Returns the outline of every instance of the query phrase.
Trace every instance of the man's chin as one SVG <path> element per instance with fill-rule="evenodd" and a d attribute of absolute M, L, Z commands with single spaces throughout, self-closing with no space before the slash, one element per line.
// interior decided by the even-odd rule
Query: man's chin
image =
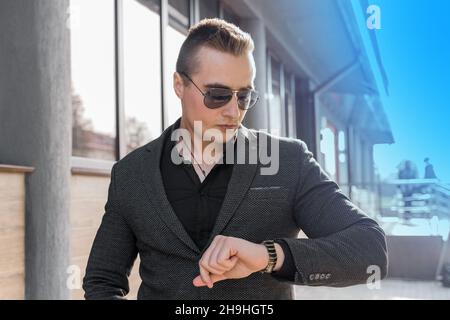
<path fill-rule="evenodd" d="M 218 129 L 223 132 L 228 132 L 228 131 L 232 133 L 234 133 L 238 128 L 238 126 L 234 125 L 218 125 L 214 127 L 217 129 Z"/>
<path fill-rule="evenodd" d="M 229 142 L 233 140 L 237 134 L 238 128 L 239 127 L 223 126 L 218 125 L 216 126 L 211 127 L 203 132 L 203 137 L 204 141 L 210 141 L 219 144 L 224 144 Z"/>
<path fill-rule="evenodd" d="M 236 127 L 234 128 L 223 128 L 219 127 L 220 132 L 222 133 L 222 137 L 220 139 L 222 143 L 226 143 L 230 141 L 234 138 L 236 134 L 238 129 Z"/>

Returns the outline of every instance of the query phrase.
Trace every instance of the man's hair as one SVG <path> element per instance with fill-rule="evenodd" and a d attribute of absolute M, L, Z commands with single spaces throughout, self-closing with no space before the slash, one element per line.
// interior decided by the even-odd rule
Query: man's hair
<path fill-rule="evenodd" d="M 254 50 L 254 43 L 250 35 L 235 25 L 220 19 L 204 19 L 190 29 L 187 37 L 182 46 L 177 60 L 176 71 L 179 73 L 185 73 L 190 76 L 198 71 L 198 67 L 201 59 L 197 54 L 202 47 L 206 47 L 218 50 L 218 51 L 231 54 L 235 56 L 239 56 L 250 53 Z"/>

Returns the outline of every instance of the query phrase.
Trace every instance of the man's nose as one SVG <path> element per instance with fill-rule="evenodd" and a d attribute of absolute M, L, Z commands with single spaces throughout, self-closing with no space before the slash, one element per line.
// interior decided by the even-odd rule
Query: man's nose
<path fill-rule="evenodd" d="M 223 111 L 223 115 L 229 117 L 229 118 L 238 119 L 240 115 L 240 110 L 238 104 L 238 100 L 237 95 L 238 94 L 234 93 L 232 98 L 230 102 L 226 105 L 224 107 Z"/>

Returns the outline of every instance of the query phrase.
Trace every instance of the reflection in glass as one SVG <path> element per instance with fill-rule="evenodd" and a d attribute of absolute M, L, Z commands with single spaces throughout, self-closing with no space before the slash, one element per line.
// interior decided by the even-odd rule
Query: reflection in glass
<path fill-rule="evenodd" d="M 169 0 L 169 25 L 177 30 L 182 33 L 186 32 L 190 25 L 190 0 Z"/>
<path fill-rule="evenodd" d="M 209 18 L 214 18 L 218 17 L 219 13 L 219 1 L 217 0 L 202 0 L 204 1 L 200 1 L 200 19 Z"/>
<path fill-rule="evenodd" d="M 176 95 L 173 88 L 173 75 L 176 70 L 176 63 L 178 56 L 179 51 L 184 41 L 186 36 L 173 28 L 169 26 L 167 34 L 167 52 L 166 57 L 168 65 L 168 74 L 166 77 L 168 91 L 167 98 L 167 106 L 166 110 L 168 122 L 169 126 L 181 117 L 182 113 L 181 104 L 180 99 Z"/>
<path fill-rule="evenodd" d="M 190 1 L 188 0 L 169 0 L 168 2 L 171 7 L 175 9 L 182 15 L 186 17 L 189 17 L 190 9 L 190 5 L 189 7 Z"/>
<path fill-rule="evenodd" d="M 123 1 L 124 41 L 123 51 L 124 55 L 124 98 L 125 120 L 125 134 L 127 153 L 158 137 L 162 131 L 161 90 L 160 63 L 160 27 L 159 6 L 153 1 L 146 1 L 148 5 L 144 6 L 136 1 Z"/>
<path fill-rule="evenodd" d="M 165 56 L 166 62 L 166 69 L 165 80 L 167 91 L 166 98 L 165 115 L 168 122 L 165 124 L 168 126 L 172 124 L 181 117 L 182 112 L 180 99 L 175 94 L 173 86 L 173 75 L 176 71 L 176 64 L 179 52 L 188 32 L 189 24 L 189 0 L 181 0 L 177 1 L 173 0 L 168 2 L 170 3 L 169 10 L 170 17 L 166 35 L 166 52 Z"/>
<path fill-rule="evenodd" d="M 320 147 L 320 151 L 323 155 L 324 163 L 324 167 L 326 171 L 331 177 L 335 182 L 337 179 L 337 171 L 336 142 L 336 131 L 334 127 L 324 118 L 323 119 L 322 128 L 320 134 L 321 138 Z"/>
<path fill-rule="evenodd" d="M 285 108 L 286 122 L 285 120 L 286 126 L 286 135 L 292 138 L 296 138 L 296 126 L 295 103 L 295 97 L 293 91 L 293 76 L 288 73 L 285 73 Z"/>
<path fill-rule="evenodd" d="M 227 6 L 228 5 L 223 4 L 223 10 L 222 8 L 223 16 L 224 20 L 225 20 L 234 24 L 238 26 L 240 25 L 240 20 L 238 15 L 234 13 L 232 9 Z"/>
<path fill-rule="evenodd" d="M 70 4 L 72 12 L 76 12 L 78 17 L 71 19 L 71 59 L 73 124 L 72 128 L 73 140 L 72 152 L 73 156 L 109 160 L 116 160 L 116 130 L 114 52 L 115 48 L 114 31 L 114 0 L 93 1 L 71 0 Z"/>
<path fill-rule="evenodd" d="M 269 104 L 270 132 L 276 135 L 282 135 L 282 110 L 281 89 L 280 85 L 281 67 L 279 63 L 274 59 L 270 59 L 271 61 L 271 83 L 270 88 L 271 92 Z"/>

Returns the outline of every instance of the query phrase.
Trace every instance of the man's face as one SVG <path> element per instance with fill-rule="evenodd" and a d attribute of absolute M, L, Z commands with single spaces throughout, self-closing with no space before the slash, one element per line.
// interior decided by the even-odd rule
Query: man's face
<path fill-rule="evenodd" d="M 192 75 L 188 75 L 203 92 L 205 92 L 212 87 L 228 88 L 233 90 L 254 89 L 255 67 L 254 60 L 252 54 L 244 55 L 238 57 L 209 48 L 203 47 L 198 51 L 199 65 L 196 73 Z M 226 134 L 227 130 L 237 131 L 247 112 L 238 107 L 237 97 L 234 95 L 231 101 L 223 107 L 216 109 L 209 109 L 204 104 L 204 97 L 192 83 L 183 81 L 180 75 L 176 73 L 174 77 L 174 86 L 177 96 L 182 100 L 182 125 L 192 132 L 194 127 L 194 121 L 201 121 L 203 130 L 202 134 L 209 129 L 219 129 L 225 139 L 221 142 L 226 142 Z"/>

